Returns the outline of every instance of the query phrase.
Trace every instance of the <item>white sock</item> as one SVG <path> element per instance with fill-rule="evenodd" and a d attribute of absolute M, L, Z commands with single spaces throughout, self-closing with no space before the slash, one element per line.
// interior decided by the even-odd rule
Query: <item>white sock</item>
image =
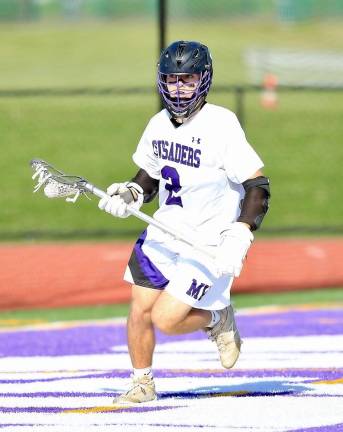
<path fill-rule="evenodd" d="M 140 378 L 144 376 L 145 375 L 151 375 L 152 378 L 152 376 L 151 365 L 150 367 L 137 369 L 135 368 L 133 368 L 134 377 L 136 378 Z"/>
<path fill-rule="evenodd" d="M 212 328 L 219 322 L 220 318 L 220 314 L 216 311 L 210 311 L 211 313 L 211 320 L 209 324 L 207 326 L 208 328 Z"/>

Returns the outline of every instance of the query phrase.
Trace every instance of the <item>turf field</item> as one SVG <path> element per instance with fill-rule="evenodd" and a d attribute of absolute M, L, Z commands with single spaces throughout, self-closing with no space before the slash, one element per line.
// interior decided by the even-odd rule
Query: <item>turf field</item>
<path fill-rule="evenodd" d="M 0 101 L 0 125 L 3 150 L 0 162 L 1 173 L 5 183 L 0 199 L 0 237 L 5 240 L 14 238 L 25 239 L 37 238 L 36 232 L 48 232 L 51 239 L 57 233 L 64 233 L 66 239 L 76 235 L 96 238 L 106 231 L 111 230 L 114 238 L 135 232 L 142 227 L 141 222 L 133 220 L 114 220 L 96 210 L 96 202 L 83 201 L 74 206 L 58 201 L 48 201 L 41 196 L 33 196 L 28 161 L 35 156 L 45 159 L 69 172 L 80 174 L 104 188 L 114 180 L 125 180 L 135 173 L 136 168 L 131 161 L 131 155 L 149 117 L 156 111 L 158 103 L 156 94 L 131 95 L 18 97 L 1 96 Z M 339 187 L 332 187 L 343 182 L 340 163 L 343 158 L 341 140 L 343 129 L 341 118 L 343 100 L 341 92 L 294 92 L 280 94 L 279 108 L 273 112 L 260 109 L 259 93 L 248 94 L 245 99 L 245 124 L 247 136 L 265 161 L 267 175 L 271 176 L 273 193 L 270 213 L 264 225 L 266 231 L 282 227 L 323 227 L 322 234 L 326 234 L 331 227 L 340 226 L 343 208 Z M 0 25 L 1 90 L 32 88 L 60 88 L 153 87 L 156 51 L 156 28 L 152 23 L 144 21 L 77 24 Z M 212 47 L 216 70 L 214 85 L 247 83 L 247 73 L 243 58 L 244 50 L 252 46 L 283 47 L 303 49 L 340 50 L 343 30 L 339 22 L 303 24 L 291 26 L 277 26 L 273 23 L 242 21 L 206 23 L 206 37 L 202 22 L 172 23 L 169 38 L 199 38 Z M 213 93 L 208 100 L 236 110 L 233 94 Z M 125 49 L 117 55 L 117 42 L 125 40 Z M 153 212 L 154 203 L 145 211 Z"/>
<path fill-rule="evenodd" d="M 114 406 L 111 399 L 128 388 L 130 381 L 130 363 L 126 345 L 125 324 L 119 319 L 46 323 L 22 323 L 11 328 L 1 328 L 0 335 L 1 354 L 0 363 L 0 428 L 7 431 L 129 431 L 176 431 L 199 430 L 237 431 L 318 432 L 343 430 L 342 398 L 343 394 L 342 332 L 343 302 L 330 304 L 274 306 L 238 309 L 237 322 L 244 341 L 240 358 L 234 368 L 228 371 L 221 369 L 215 347 L 201 332 L 174 337 L 157 333 L 157 344 L 154 362 L 154 371 L 158 397 L 156 401 L 136 406 Z"/>

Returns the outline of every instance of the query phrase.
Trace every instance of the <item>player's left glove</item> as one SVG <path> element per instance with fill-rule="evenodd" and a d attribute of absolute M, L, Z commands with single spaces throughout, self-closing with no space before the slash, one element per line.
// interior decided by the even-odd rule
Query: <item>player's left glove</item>
<path fill-rule="evenodd" d="M 244 223 L 239 222 L 235 222 L 231 224 L 230 228 L 224 231 L 221 235 L 220 243 L 217 250 L 215 262 L 217 270 L 219 276 L 222 276 L 226 274 L 230 274 L 236 277 L 240 275 L 245 257 L 254 237 L 251 231 Z"/>
<path fill-rule="evenodd" d="M 128 211 L 128 205 L 138 210 L 142 206 L 144 198 L 144 192 L 141 186 L 136 183 L 132 182 L 126 182 L 124 183 L 115 183 L 111 185 L 107 188 L 107 193 L 110 197 L 105 197 L 100 200 L 98 204 L 99 208 L 117 217 L 124 218 L 128 217 L 130 214 Z"/>

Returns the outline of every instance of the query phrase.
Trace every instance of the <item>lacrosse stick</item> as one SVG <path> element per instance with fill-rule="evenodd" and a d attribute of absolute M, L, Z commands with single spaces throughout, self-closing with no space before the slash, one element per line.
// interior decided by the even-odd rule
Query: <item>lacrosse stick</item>
<path fill-rule="evenodd" d="M 54 198 L 65 197 L 66 201 L 75 203 L 80 196 L 85 195 L 89 192 L 100 198 L 111 197 L 102 190 L 90 183 L 85 179 L 79 176 L 71 175 L 67 175 L 63 172 L 58 170 L 48 163 L 42 160 L 36 159 L 32 159 L 30 164 L 34 171 L 32 179 L 37 179 L 37 184 L 34 188 L 34 193 L 44 186 L 44 194 L 50 198 Z M 213 259 L 216 257 L 201 245 L 197 244 L 191 237 L 184 233 L 178 232 L 144 213 L 127 204 L 127 209 L 130 214 L 170 235 L 174 238 L 180 240 L 189 245 Z"/>

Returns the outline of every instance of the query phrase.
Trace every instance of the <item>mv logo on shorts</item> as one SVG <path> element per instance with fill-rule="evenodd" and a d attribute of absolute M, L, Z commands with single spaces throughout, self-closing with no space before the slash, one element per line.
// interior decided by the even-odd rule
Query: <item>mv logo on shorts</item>
<path fill-rule="evenodd" d="M 193 279 L 190 287 L 186 293 L 188 295 L 192 297 L 197 300 L 201 300 L 202 298 L 206 293 L 210 287 L 210 286 L 203 283 L 200 283 L 198 286 L 196 279 Z"/>

